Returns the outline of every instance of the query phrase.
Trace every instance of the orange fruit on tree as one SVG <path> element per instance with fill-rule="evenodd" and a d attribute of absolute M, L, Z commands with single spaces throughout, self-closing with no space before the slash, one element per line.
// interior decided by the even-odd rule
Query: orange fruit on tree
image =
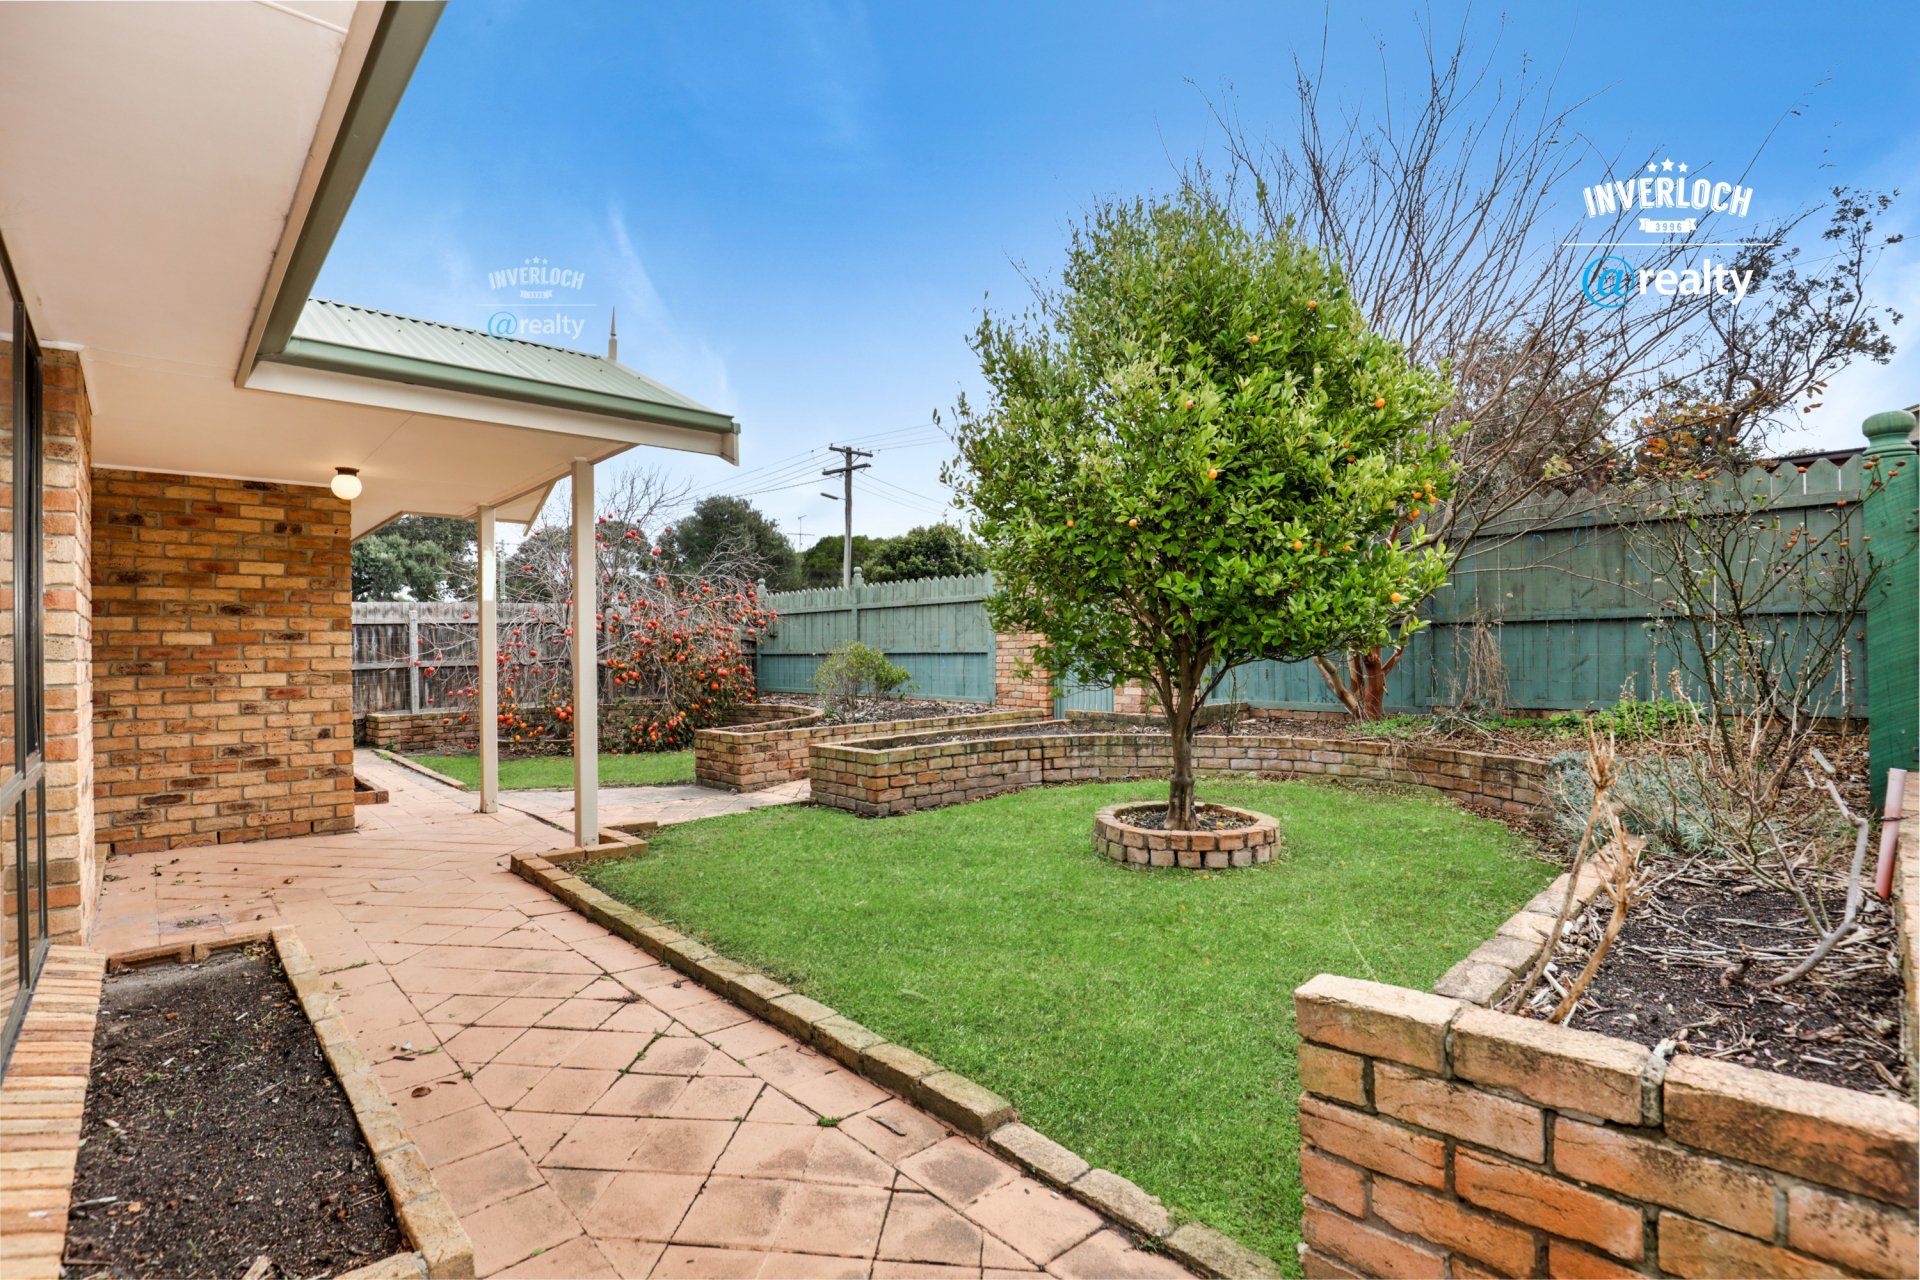
<path fill-rule="evenodd" d="M 1373 403 L 1373 407 L 1377 410 L 1382 409 L 1386 406 L 1386 401 L 1382 398 L 1376 398 Z"/>

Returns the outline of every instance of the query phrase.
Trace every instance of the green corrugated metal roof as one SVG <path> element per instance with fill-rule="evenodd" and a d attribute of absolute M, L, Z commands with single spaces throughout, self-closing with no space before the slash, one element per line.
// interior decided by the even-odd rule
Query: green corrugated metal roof
<path fill-rule="evenodd" d="M 280 361 L 546 403 L 569 408 L 720 431 L 738 431 L 731 418 L 605 357 L 320 299 L 307 300 Z"/>

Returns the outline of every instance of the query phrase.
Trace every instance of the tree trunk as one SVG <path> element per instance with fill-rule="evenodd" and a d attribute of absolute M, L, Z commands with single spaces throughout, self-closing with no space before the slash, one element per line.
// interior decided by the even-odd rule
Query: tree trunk
<path fill-rule="evenodd" d="M 1384 718 L 1384 703 L 1389 669 L 1377 648 L 1352 654 L 1350 660 L 1354 676 L 1356 711 L 1357 718 L 1367 722 Z"/>
<path fill-rule="evenodd" d="M 1331 691 L 1356 720 L 1369 721 L 1383 719 L 1388 676 L 1406 651 L 1404 645 L 1387 658 L 1379 648 L 1347 653 L 1344 673 L 1329 658 L 1319 657 L 1312 659 Z"/>
<path fill-rule="evenodd" d="M 1195 787 L 1191 737 L 1195 712 L 1195 691 L 1190 682 L 1183 679 L 1176 693 L 1175 705 L 1169 709 L 1169 727 L 1172 739 L 1172 768 L 1166 825 L 1169 829 L 1190 830 L 1194 823 Z"/>

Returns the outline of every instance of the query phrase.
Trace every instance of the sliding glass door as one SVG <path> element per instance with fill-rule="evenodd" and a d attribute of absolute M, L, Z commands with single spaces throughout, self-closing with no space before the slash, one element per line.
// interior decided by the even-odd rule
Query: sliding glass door
<path fill-rule="evenodd" d="M 4 917 L 0 922 L 0 1073 L 4 1070 L 47 948 L 44 723 L 44 634 L 42 378 L 41 356 L 4 244 L 0 243 L 0 400 L 0 857 L 4 862 Z"/>

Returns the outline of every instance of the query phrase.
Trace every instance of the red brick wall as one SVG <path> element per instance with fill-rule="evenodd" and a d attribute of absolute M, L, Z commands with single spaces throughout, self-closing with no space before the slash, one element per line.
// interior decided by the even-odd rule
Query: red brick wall
<path fill-rule="evenodd" d="M 1052 713 L 1052 697 L 1048 672 L 1034 661 L 1033 653 L 1041 638 L 1031 633 L 995 634 L 995 684 L 994 705 L 999 708 Z"/>
<path fill-rule="evenodd" d="M 1916 1108 L 1911 1104 L 1686 1055 L 1667 1063 L 1640 1045 L 1393 986 L 1323 975 L 1297 990 L 1304 1270 L 1308 1276 L 1630 1276 L 1657 1271 L 1672 1276 L 1912 1275 L 1916 1258 Z"/>
<path fill-rule="evenodd" d="M 56 941 L 77 941 L 85 936 L 97 901 L 101 870 L 95 853 L 96 825 L 94 786 L 91 530 L 93 517 L 90 406 L 77 353 L 43 352 L 45 449 L 44 522 L 47 782 L 49 936 Z"/>
<path fill-rule="evenodd" d="M 811 800 L 864 816 L 881 816 L 947 806 L 1033 786 L 1166 775 L 1171 765 L 1169 740 L 1165 735 L 1089 732 L 1069 734 L 1022 734 L 1016 730 L 1000 737 L 941 743 L 918 743 L 908 735 L 810 747 Z M 1195 738 L 1194 761 L 1199 770 L 1339 777 L 1430 786 L 1523 817 L 1531 816 L 1545 800 L 1546 765 L 1524 758 L 1408 744 L 1355 742 L 1288 736 L 1202 736 Z"/>
<path fill-rule="evenodd" d="M 695 735 L 696 780 L 703 785 L 737 791 L 752 791 L 807 777 L 810 749 L 817 744 L 858 737 L 958 727 L 978 727 L 1017 722 L 1033 718 L 1031 711 L 1000 710 L 857 724 L 825 723 L 821 711 L 796 706 L 790 719 L 768 721 L 769 727 L 744 726 L 701 729 Z"/>
<path fill-rule="evenodd" d="M 349 830 L 353 828 L 349 509 L 325 489 L 96 469 L 93 526 L 96 796 L 99 844 L 108 853 Z"/>
<path fill-rule="evenodd" d="M 43 354 L 43 526 L 46 772 L 47 892 L 50 937 L 56 941 L 79 940 L 89 924 L 100 880 L 94 849 L 93 772 L 90 641 L 91 587 L 89 564 L 91 419 L 82 371 L 75 353 L 46 350 Z M 0 818 L 0 846 L 8 850 L 0 876 L 5 886 L 5 910 L 10 920 L 18 887 L 11 851 L 14 834 L 10 814 Z M 12 344 L 0 341 L 0 415 L 12 412 Z M 10 486 L 0 486 L 0 554 L 11 559 L 13 530 Z M 0 627 L 0 662 L 11 659 L 12 633 Z M 0 696 L 0 716 L 12 718 L 11 681 Z M 0 463 L 11 476 L 12 448 L 0 446 Z M 8 723 L 5 739 L 11 743 L 13 727 Z"/>

